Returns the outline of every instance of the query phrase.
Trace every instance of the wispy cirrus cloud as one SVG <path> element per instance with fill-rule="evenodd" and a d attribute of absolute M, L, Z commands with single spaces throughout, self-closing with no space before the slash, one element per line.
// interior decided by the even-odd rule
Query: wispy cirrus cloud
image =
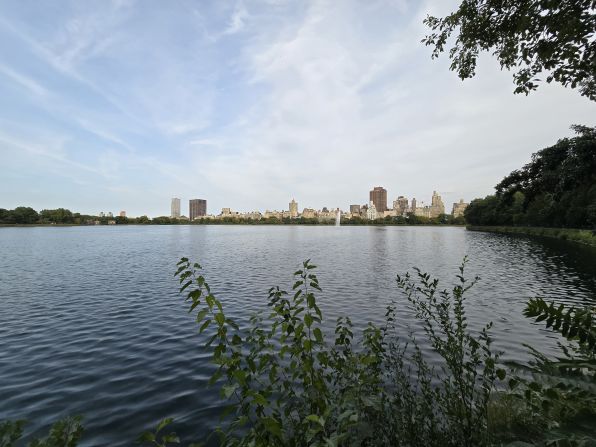
<path fill-rule="evenodd" d="M 30 93 L 37 96 L 48 96 L 48 90 L 36 81 L 33 79 L 15 71 L 9 67 L 0 65 L 0 74 L 5 76 L 9 78 L 18 84 L 23 87 Z"/>

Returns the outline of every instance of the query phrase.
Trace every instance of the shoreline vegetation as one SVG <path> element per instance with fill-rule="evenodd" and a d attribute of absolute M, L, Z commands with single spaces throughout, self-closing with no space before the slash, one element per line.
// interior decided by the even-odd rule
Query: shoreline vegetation
<path fill-rule="evenodd" d="M 272 217 L 257 219 L 243 219 L 235 217 L 207 218 L 199 218 L 192 221 L 166 216 L 161 216 L 150 218 L 144 215 L 139 217 L 113 216 L 97 216 L 74 213 L 65 208 L 51 209 L 45 209 L 38 213 L 34 208 L 20 206 L 12 210 L 0 208 L 0 227 L 13 226 L 85 226 L 108 225 L 326 225 L 330 226 L 335 225 L 335 219 L 311 218 L 300 217 L 294 218 L 282 218 Z M 349 219 L 342 218 L 340 223 L 344 226 L 354 225 L 439 225 L 462 226 L 466 223 L 462 216 L 455 217 L 448 214 L 441 214 L 437 217 L 431 218 L 410 214 L 406 216 L 391 216 L 370 220 L 360 217 L 353 217 Z"/>
<path fill-rule="evenodd" d="M 118 225 L 138 226 L 153 225 L 192 226 L 198 225 L 203 226 L 241 225 L 246 226 L 267 225 L 290 226 L 335 226 L 334 222 L 302 222 L 298 221 L 286 222 L 252 222 L 248 221 L 230 222 L 222 222 L 213 221 L 200 223 L 196 222 L 164 223 L 148 223 L 146 224 L 134 222 L 122 224 Z M 340 226 L 391 226 L 414 227 L 425 226 L 462 227 L 466 227 L 466 223 L 405 223 L 366 221 L 362 223 L 345 223 L 342 221 Z M 44 223 L 22 224 L 6 224 L 0 223 L 0 228 L 37 227 L 79 227 L 96 226 L 88 224 L 62 223 Z M 99 226 L 104 226 L 108 224 L 99 224 Z"/>
<path fill-rule="evenodd" d="M 584 230 L 596 230 L 596 127 L 573 125 L 576 137 L 560 139 L 555 145 L 543 149 L 533 154 L 530 161 L 520 169 L 514 170 L 495 186 L 495 194 L 473 200 L 464 212 L 466 222 L 471 226 L 489 228 L 537 228 L 528 232 L 535 234 L 564 238 L 565 234 L 571 238 L 575 237 L 574 231 Z M 561 229 L 557 232 L 564 236 L 554 236 L 556 229 Z M 569 228 L 578 230 L 565 231 Z"/>
<path fill-rule="evenodd" d="M 467 225 L 466 229 L 470 231 L 488 232 L 492 233 L 507 234 L 512 234 L 550 238 L 570 241 L 594 247 L 596 247 L 596 230 L 575 229 L 565 228 L 537 227 L 491 226 Z"/>

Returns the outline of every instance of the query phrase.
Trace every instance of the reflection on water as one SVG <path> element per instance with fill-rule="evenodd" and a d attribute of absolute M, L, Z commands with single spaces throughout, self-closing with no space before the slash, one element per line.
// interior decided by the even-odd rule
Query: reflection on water
<path fill-rule="evenodd" d="M 291 286 L 291 275 L 301 261 L 310 257 L 317 266 L 323 291 L 318 298 L 330 326 L 339 315 L 349 315 L 360 331 L 368 321 L 381 322 L 387 302 L 395 299 L 403 312 L 399 325 L 405 330 L 412 322 L 395 285 L 395 275 L 416 266 L 439 277 L 446 288 L 450 286 L 464 255 L 469 255 L 469 277 L 477 274 L 482 278 L 469 297 L 469 316 L 472 328 L 493 320 L 495 345 L 504 351 L 506 360 L 522 362 L 528 358 L 523 342 L 552 353 L 558 338 L 520 315 L 526 300 L 534 295 L 574 305 L 596 302 L 596 251 L 562 241 L 472 232 L 457 228 L 415 227 L 190 226 L 132 227 L 0 228 L 0 418 L 28 418 L 30 433 L 46 430 L 51 421 L 68 414 L 84 414 L 87 426 L 84 445 L 130 445 L 138 434 L 166 415 L 176 418 L 175 430 L 185 438 L 198 437 L 217 422 L 219 400 L 216 391 L 204 389 L 212 368 L 192 320 L 177 292 L 177 283 L 172 275 L 178 257 L 187 256 L 202 263 L 213 290 L 236 318 L 245 325 L 251 312 L 263 308 L 270 285 Z"/>

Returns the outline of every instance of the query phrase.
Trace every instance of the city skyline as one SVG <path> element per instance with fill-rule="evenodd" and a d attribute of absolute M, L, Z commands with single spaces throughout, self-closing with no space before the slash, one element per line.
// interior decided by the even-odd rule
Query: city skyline
<path fill-rule="evenodd" d="M 297 2 L 263 4 L 249 1 L 231 3 L 155 5 L 150 9 L 129 0 L 80 5 L 58 2 L 59 6 L 7 0 L 0 12 L 0 161 L 4 169 L 0 181 L 0 196 L 6 209 L 24 204 L 38 209 L 64 207 L 90 213 L 103 209 L 125 209 L 132 215 L 169 215 L 162 204 L 182 193 L 209 198 L 211 208 L 264 209 L 296 196 L 314 208 L 352 203 L 377 182 L 408 197 L 421 197 L 432 181 L 447 203 L 486 196 L 506 174 L 530 161 L 531 154 L 571 134 L 570 124 L 591 124 L 596 106 L 573 90 L 545 83 L 530 96 L 514 95 L 511 74 L 500 69 L 492 56 L 480 56 L 476 78 L 462 82 L 449 70 L 447 57 L 432 61 L 429 48 L 420 43 L 427 30 L 421 22 L 428 12 L 439 16 L 453 9 L 455 1 Z"/>
<path fill-rule="evenodd" d="M 171 213 L 169 217 L 191 221 L 200 218 L 215 218 L 234 217 L 242 219 L 258 219 L 271 217 L 284 218 L 315 217 L 324 219 L 335 218 L 337 212 L 346 218 L 358 217 L 364 217 L 370 220 L 378 218 L 414 215 L 429 218 L 435 218 L 443 214 L 450 214 L 455 217 L 462 216 L 465 209 L 469 204 L 460 198 L 459 202 L 454 202 L 451 211 L 446 208 L 439 193 L 435 189 L 432 194 L 430 205 L 426 202 L 413 197 L 410 202 L 408 198 L 400 195 L 393 201 L 391 208 L 387 203 L 388 191 L 381 186 L 375 186 L 369 193 L 369 202 L 362 205 L 356 204 L 349 205 L 349 211 L 341 207 L 324 207 L 317 209 L 306 206 L 300 212 L 299 204 L 293 197 L 288 204 L 288 209 L 273 207 L 268 207 L 262 210 L 254 209 L 249 211 L 234 209 L 230 207 L 222 207 L 220 213 L 215 212 L 207 213 L 207 199 L 189 199 L 188 216 L 181 213 L 181 198 L 171 198 Z"/>

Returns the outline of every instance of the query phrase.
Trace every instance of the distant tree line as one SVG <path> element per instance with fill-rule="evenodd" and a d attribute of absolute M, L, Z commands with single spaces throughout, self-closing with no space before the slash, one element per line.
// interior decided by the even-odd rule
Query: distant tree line
<path fill-rule="evenodd" d="M 271 217 L 258 220 L 250 219 L 242 219 L 235 217 L 224 217 L 219 219 L 205 218 L 200 218 L 191 222 L 185 219 L 179 219 L 166 216 L 161 216 L 153 218 L 142 216 L 136 218 L 119 216 L 114 217 L 86 215 L 78 213 L 74 213 L 67 209 L 61 208 L 49 210 L 45 209 L 39 212 L 30 207 L 18 207 L 12 210 L 0 208 L 0 224 L 9 225 L 57 225 L 130 224 L 177 225 L 177 224 L 210 225 L 232 225 L 236 224 L 261 225 L 334 225 L 336 220 L 320 220 L 316 218 L 299 217 L 295 218 L 281 218 Z M 408 216 L 386 217 L 373 220 L 357 217 L 341 220 L 342 225 L 462 225 L 466 222 L 462 216 L 456 218 L 448 214 L 442 214 L 434 218 L 429 218 L 408 213 Z"/>
<path fill-rule="evenodd" d="M 496 194 L 472 201 L 465 211 L 465 218 L 468 223 L 474 225 L 500 225 L 584 228 L 596 229 L 596 128 L 576 125 L 571 128 L 576 132 L 577 136 L 560 140 L 554 145 L 533 154 L 531 161 L 520 169 L 512 172 L 495 186 Z"/>
<path fill-rule="evenodd" d="M 461 225 L 465 224 L 465 220 L 463 216 L 455 218 L 451 215 L 447 214 L 442 214 L 435 218 L 429 218 L 412 214 L 405 216 L 389 216 L 372 220 L 363 217 L 341 218 L 341 225 Z M 292 218 L 279 218 L 275 217 L 263 218 L 259 220 L 245 219 L 234 217 L 226 217 L 218 219 L 202 218 L 193 221 L 192 224 L 199 224 L 232 225 L 237 224 L 262 225 L 335 225 L 335 219 L 328 219 L 320 220 L 316 218 L 308 218 L 304 217 Z"/>
<path fill-rule="evenodd" d="M 450 214 L 440 214 L 438 217 L 430 218 L 423 216 L 418 216 L 412 213 L 408 213 L 407 216 L 388 216 L 371 220 L 360 217 L 354 217 L 350 219 L 342 219 L 341 224 L 350 225 L 463 225 L 466 223 L 463 216 L 454 217 Z"/>
<path fill-rule="evenodd" d="M 137 224 L 160 223 L 162 218 L 151 219 L 146 216 L 142 216 L 135 218 L 130 218 L 119 216 L 110 217 L 108 216 L 102 216 L 86 215 L 63 208 L 53 209 L 45 209 L 38 212 L 34 208 L 21 206 L 11 210 L 0 208 L 0 224 L 9 225 L 29 225 L 33 224 L 42 225 L 50 225 L 54 224 L 67 225 L 74 225 L 107 224 L 111 222 L 118 224 Z"/>

